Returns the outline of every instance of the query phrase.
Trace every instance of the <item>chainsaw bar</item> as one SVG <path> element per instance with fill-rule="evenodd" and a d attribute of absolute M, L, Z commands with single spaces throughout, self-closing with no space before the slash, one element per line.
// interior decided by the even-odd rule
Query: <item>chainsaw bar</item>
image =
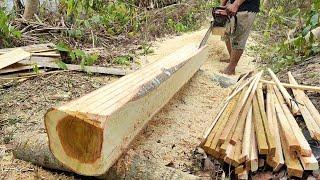
<path fill-rule="evenodd" d="M 212 32 L 213 26 L 213 21 L 211 21 L 210 26 L 205 35 L 200 44 L 199 48 L 203 47 L 207 42 Z"/>

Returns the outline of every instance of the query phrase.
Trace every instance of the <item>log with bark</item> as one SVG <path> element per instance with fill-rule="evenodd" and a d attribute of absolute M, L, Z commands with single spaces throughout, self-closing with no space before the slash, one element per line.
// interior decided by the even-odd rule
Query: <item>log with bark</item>
<path fill-rule="evenodd" d="M 148 160 L 144 160 L 137 155 L 131 154 L 133 155 L 127 155 L 118 162 L 117 165 L 110 168 L 108 172 L 96 178 L 103 179 L 114 180 L 123 179 L 183 179 L 192 180 L 199 179 L 199 177 L 189 174 L 173 168 L 168 167 L 162 164 L 152 161 Z M 40 134 L 36 132 L 30 132 L 32 133 L 21 134 L 14 139 L 15 146 L 13 152 L 14 156 L 19 159 L 30 162 L 37 165 L 50 169 L 70 172 L 70 170 L 62 165 L 53 155 L 49 150 L 48 141 L 48 137 L 45 133 Z"/>
<path fill-rule="evenodd" d="M 110 168 L 126 149 L 130 143 L 151 118 L 156 113 L 166 104 L 183 85 L 187 83 L 203 63 L 207 56 L 207 47 L 199 49 L 195 43 L 184 47 L 172 54 L 118 80 L 97 90 L 71 102 L 59 107 L 50 109 L 45 116 L 45 123 L 49 140 L 50 148 L 55 157 L 67 167 L 78 174 L 97 176 L 104 174 Z"/>

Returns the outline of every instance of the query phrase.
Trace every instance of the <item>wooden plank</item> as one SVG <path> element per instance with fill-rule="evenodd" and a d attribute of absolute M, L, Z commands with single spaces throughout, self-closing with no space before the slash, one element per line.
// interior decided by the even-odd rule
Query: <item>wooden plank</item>
<path fill-rule="evenodd" d="M 297 101 L 299 102 L 298 105 L 300 109 L 305 122 L 312 138 L 318 140 L 320 140 L 320 114 L 307 96 L 302 90 L 293 90 L 293 93 Z M 297 85 L 297 83 L 293 76 L 292 76 L 291 72 L 288 72 L 289 80 L 291 84 L 293 84 Z"/>
<path fill-rule="evenodd" d="M 13 64 L 2 69 L 0 69 L 0 74 L 4 74 L 16 72 L 21 71 L 30 70 L 34 68 L 34 66 L 29 65 L 25 65 L 18 63 L 14 63 L 16 64 Z"/>
<path fill-rule="evenodd" d="M 265 132 L 262 119 L 260 110 L 258 102 L 257 95 L 255 95 L 253 99 L 253 120 L 253 124 L 254 124 L 257 141 L 259 154 L 263 154 L 264 155 L 268 154 L 269 150 L 269 149 Z"/>
<path fill-rule="evenodd" d="M 288 142 L 289 142 L 287 138 L 286 137 L 285 132 L 283 127 L 280 127 L 280 132 L 283 151 L 285 158 L 285 163 L 287 167 L 288 174 L 289 176 L 293 176 L 297 177 L 302 178 L 303 172 L 303 170 L 302 166 L 301 166 L 297 156 L 296 157 L 295 153 L 289 150 L 289 146 Z"/>
<path fill-rule="evenodd" d="M 259 83 L 257 90 L 257 97 L 260 111 L 263 124 L 264 130 L 264 131 L 266 134 L 267 141 L 269 149 L 268 152 L 271 156 L 274 156 L 275 154 L 275 149 L 276 147 L 274 137 L 270 130 L 270 129 L 267 116 L 266 113 L 264 102 L 264 98 L 262 86 L 262 83 Z"/>
<path fill-rule="evenodd" d="M 30 57 L 30 53 L 27 52 L 22 49 L 18 49 L 14 50 L 2 55 L 0 55 L 0 69 L 1 69 L 13 64 L 22 60 Z"/>
<path fill-rule="evenodd" d="M 270 75 L 271 75 L 272 78 L 275 82 L 277 87 L 278 87 L 284 98 L 287 103 L 287 104 L 290 108 L 291 112 L 295 115 L 299 114 L 299 112 L 300 112 L 297 104 L 293 99 L 286 89 L 284 87 L 276 76 L 270 68 L 268 70 Z"/>
<path fill-rule="evenodd" d="M 248 166 L 249 166 L 251 171 L 254 172 L 258 170 L 258 157 L 257 140 L 255 134 L 256 134 L 255 131 L 254 123 L 252 123 L 251 132 L 251 143 L 250 158 L 248 162 Z"/>
<path fill-rule="evenodd" d="M 248 114 L 247 113 L 245 128 L 243 137 L 242 146 L 242 152 L 241 157 L 245 159 L 246 160 L 248 160 L 250 155 L 251 143 L 251 137 L 252 121 L 252 105 L 251 103 Z"/>
<path fill-rule="evenodd" d="M 58 53 L 54 51 L 52 52 L 45 52 L 35 53 L 31 53 L 32 56 L 36 56 L 51 57 L 61 57 L 60 53 Z"/>
<path fill-rule="evenodd" d="M 84 66 L 72 64 L 65 64 L 65 66 L 67 69 L 67 70 L 84 72 L 97 73 L 104 74 L 117 75 L 122 76 L 127 74 L 128 73 L 124 70 L 119 68 L 108 67 L 92 66 Z M 52 68 L 59 69 L 63 69 L 55 63 L 45 62 L 37 62 L 37 66 L 38 65 L 42 67 Z"/>
<path fill-rule="evenodd" d="M 296 89 L 303 90 L 318 92 L 320 92 L 320 87 L 312 86 L 303 85 L 299 85 L 284 83 L 282 83 L 280 84 L 286 88 Z M 262 80 L 261 78 L 260 82 L 271 85 L 276 85 L 276 83 L 272 81 Z"/>
<path fill-rule="evenodd" d="M 158 66 L 153 66 L 152 74 L 141 74 L 144 70 L 133 72 L 131 76 L 119 80 L 103 87 L 99 90 L 92 92 L 93 95 L 88 95 L 75 100 L 60 107 L 50 109 L 45 116 L 45 123 L 47 132 L 49 139 L 50 148 L 55 157 L 64 165 L 77 173 L 90 176 L 95 176 L 103 174 L 112 166 L 126 149 L 135 137 L 148 122 L 179 90 L 195 74 L 206 59 L 208 54 L 208 47 L 198 48 L 196 43 L 183 48 L 167 57 L 160 60 Z M 128 87 L 119 89 L 119 95 L 110 97 L 110 92 L 108 88 L 118 87 L 118 84 L 123 84 L 123 81 L 135 82 L 135 78 L 141 79 L 138 84 L 132 84 Z M 99 101 L 95 108 L 88 109 L 87 105 L 88 101 Z M 148 65 L 142 69 L 147 69 L 151 66 Z M 106 100 L 100 104 L 102 98 Z"/>
<path fill-rule="evenodd" d="M 253 97 L 259 82 L 260 77 L 261 79 L 262 73 L 263 72 L 261 72 L 257 74 L 255 79 L 250 85 L 243 97 L 240 98 L 240 102 L 237 105 L 235 109 L 229 119 L 229 122 L 225 128 L 218 141 L 222 143 L 226 141 L 227 137 L 230 137 L 230 133 L 232 136 L 233 128 L 234 128 L 239 117 L 238 117 L 242 109 L 246 103 L 247 101 L 251 101 Z"/>
<path fill-rule="evenodd" d="M 273 167 L 273 169 L 275 172 L 280 170 L 280 169 L 284 164 L 283 152 L 282 151 L 281 142 L 279 133 L 278 122 L 275 108 L 274 101 L 273 87 L 271 85 L 267 85 L 267 112 L 268 120 L 272 135 L 273 133 L 274 135 L 276 145 L 276 149 L 274 157 L 272 154 L 268 154 L 267 161 L 268 164 Z"/>
<path fill-rule="evenodd" d="M 300 145 L 297 138 L 294 134 L 294 133 L 282 108 L 281 104 L 278 99 L 276 95 L 273 97 L 274 103 L 274 105 L 276 110 L 278 123 L 279 123 L 279 131 L 281 127 L 282 131 L 283 138 L 286 138 L 287 143 L 291 150 L 295 150 L 299 151 L 300 149 Z M 273 90 L 274 92 L 274 88 L 272 88 Z M 283 150 L 283 145 L 282 148 Z M 275 95 L 275 92 L 274 93 Z"/>
<path fill-rule="evenodd" d="M 10 48 L 0 49 L 0 54 L 4 54 L 13 50 L 19 49 L 20 48 L 26 51 L 31 53 L 36 52 L 43 52 L 50 51 L 54 50 L 54 46 L 56 46 L 52 43 L 47 43 L 45 44 L 37 44 L 33 45 L 25 46 L 14 48 Z"/>
<path fill-rule="evenodd" d="M 274 87 L 274 91 L 280 103 L 281 103 L 282 109 L 286 117 L 288 122 L 291 127 L 292 131 L 296 138 L 299 144 L 299 148 L 298 148 L 297 152 L 304 156 L 311 156 L 312 151 L 309 144 L 303 134 L 300 128 L 295 119 L 291 113 L 282 96 L 279 90 L 275 85 Z M 292 149 L 295 150 L 297 149 Z"/>

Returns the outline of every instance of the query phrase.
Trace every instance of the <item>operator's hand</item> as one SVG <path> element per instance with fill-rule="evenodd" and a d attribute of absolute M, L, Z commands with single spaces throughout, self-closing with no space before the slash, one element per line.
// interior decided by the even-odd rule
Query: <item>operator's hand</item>
<path fill-rule="evenodd" d="M 237 13 L 239 9 L 239 5 L 235 2 L 234 3 L 227 5 L 226 10 L 227 8 L 228 13 L 233 16 L 237 14 L 235 13 Z"/>

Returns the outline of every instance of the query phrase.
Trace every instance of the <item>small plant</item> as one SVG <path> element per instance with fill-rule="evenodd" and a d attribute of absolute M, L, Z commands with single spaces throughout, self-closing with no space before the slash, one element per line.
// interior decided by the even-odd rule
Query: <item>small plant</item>
<path fill-rule="evenodd" d="M 144 45 L 143 43 L 141 47 L 142 49 L 142 53 L 141 51 L 140 55 L 145 55 L 154 53 L 154 51 L 155 50 L 151 49 L 151 44 L 148 44 L 144 43 Z"/>
<path fill-rule="evenodd" d="M 126 65 L 126 66 L 130 65 L 133 59 L 134 58 L 130 55 L 122 55 L 124 56 L 119 56 L 115 58 L 114 58 L 113 62 L 120 65 Z"/>
<path fill-rule="evenodd" d="M 64 54 L 66 54 L 67 58 L 70 58 L 72 62 L 79 61 L 82 68 L 84 69 L 85 66 L 90 66 L 92 65 L 98 60 L 99 56 L 95 54 L 90 55 L 79 49 L 73 49 L 64 43 L 58 43 L 55 48 Z M 56 62 L 58 66 L 64 69 L 67 69 L 66 63 L 65 65 L 63 61 L 58 61 Z"/>

